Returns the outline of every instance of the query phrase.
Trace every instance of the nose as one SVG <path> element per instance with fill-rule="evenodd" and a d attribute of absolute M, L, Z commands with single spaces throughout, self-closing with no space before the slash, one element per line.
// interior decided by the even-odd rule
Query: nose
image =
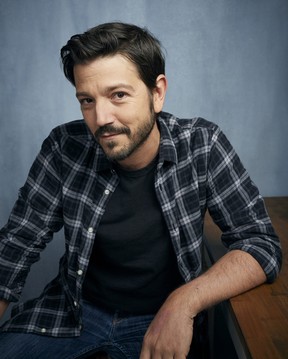
<path fill-rule="evenodd" d="M 95 103 L 95 118 L 97 126 L 97 127 L 101 127 L 108 124 L 112 124 L 114 121 L 114 115 L 113 115 L 111 107 L 107 101 L 97 101 L 97 103 Z"/>

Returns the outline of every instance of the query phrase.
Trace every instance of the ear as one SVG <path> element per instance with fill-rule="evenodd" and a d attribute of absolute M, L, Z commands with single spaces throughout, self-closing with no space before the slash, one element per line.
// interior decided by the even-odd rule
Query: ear
<path fill-rule="evenodd" d="M 165 75 L 162 74 L 158 76 L 156 80 L 156 85 L 152 92 L 153 94 L 153 104 L 155 113 L 159 113 L 162 110 L 164 103 L 167 87 L 167 80 L 165 76 Z"/>

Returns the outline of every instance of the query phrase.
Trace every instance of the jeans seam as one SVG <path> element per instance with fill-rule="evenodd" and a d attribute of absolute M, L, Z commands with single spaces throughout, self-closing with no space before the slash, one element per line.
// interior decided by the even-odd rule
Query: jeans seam
<path fill-rule="evenodd" d="M 104 350 L 102 346 L 95 346 L 91 345 L 88 349 L 87 347 L 84 348 L 79 352 L 75 354 L 74 352 L 73 355 L 68 357 L 68 359 L 80 359 L 83 355 L 88 354 L 90 354 L 89 355 L 97 352 L 100 351 Z"/>
<path fill-rule="evenodd" d="M 116 342 L 112 341 L 114 342 L 111 342 L 107 343 L 107 344 L 103 349 L 105 352 L 105 348 L 109 347 L 110 345 L 113 349 L 114 348 L 116 347 L 119 351 L 123 352 L 122 353 L 126 358 L 127 359 L 133 359 L 126 350 L 125 347 L 122 346 Z M 105 343 L 104 344 L 105 346 Z"/>

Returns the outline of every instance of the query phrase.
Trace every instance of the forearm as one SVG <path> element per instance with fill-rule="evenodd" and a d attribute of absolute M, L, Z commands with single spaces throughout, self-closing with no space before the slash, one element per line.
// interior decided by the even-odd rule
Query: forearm
<path fill-rule="evenodd" d="M 154 358 L 153 353 L 168 353 L 175 357 L 183 358 L 187 356 L 189 351 L 193 335 L 193 319 L 197 314 L 219 302 L 237 295 L 263 283 L 266 279 L 266 275 L 257 261 L 248 253 L 239 250 L 235 250 L 228 253 L 206 272 L 202 275 L 172 292 L 162 306 L 147 330 L 144 338 L 140 359 L 149 359 Z"/>
<path fill-rule="evenodd" d="M 4 314 L 6 310 L 9 305 L 9 302 L 8 302 L 4 300 L 0 300 L 0 320 Z"/>
<path fill-rule="evenodd" d="M 218 261 L 206 272 L 189 283 L 178 289 L 175 293 L 176 294 L 179 289 L 179 295 L 182 292 L 188 299 L 188 303 L 192 317 L 193 317 L 203 310 L 208 308 L 222 301 L 242 293 L 259 285 L 266 281 L 266 276 L 263 270 L 257 261 L 249 254 L 243 251 L 237 250 L 229 252 Z"/>

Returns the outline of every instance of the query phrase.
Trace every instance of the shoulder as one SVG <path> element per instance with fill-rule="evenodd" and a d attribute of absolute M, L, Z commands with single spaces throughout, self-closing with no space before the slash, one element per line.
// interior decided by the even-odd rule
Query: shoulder
<path fill-rule="evenodd" d="M 41 148 L 41 153 L 46 156 L 50 156 L 52 154 L 58 156 L 67 156 L 74 160 L 82 156 L 83 157 L 88 153 L 90 148 L 96 145 L 96 140 L 95 142 L 93 136 L 83 120 L 76 120 L 70 122 L 59 125 L 57 127 L 53 128 L 48 136 L 44 141 Z"/>
<path fill-rule="evenodd" d="M 189 119 L 181 119 L 173 115 L 166 112 L 161 112 L 159 119 L 160 127 L 169 134 L 174 142 L 182 142 L 201 141 L 202 144 L 207 144 L 207 142 L 213 142 L 219 135 L 221 131 L 218 125 L 201 117 L 193 117 Z"/>
<path fill-rule="evenodd" d="M 60 138 L 71 137 L 76 139 L 79 138 L 85 138 L 87 139 L 92 137 L 92 136 L 84 121 L 85 120 L 77 120 L 59 125 L 52 130 L 50 135 Z"/>
<path fill-rule="evenodd" d="M 77 146 L 77 144 L 80 146 L 87 146 L 87 144 L 90 144 L 93 139 L 93 135 L 91 133 L 83 120 L 77 120 L 59 125 L 52 130 L 44 143 L 53 144 L 58 147 L 63 148 L 69 145 L 73 144 L 73 146 Z"/>

